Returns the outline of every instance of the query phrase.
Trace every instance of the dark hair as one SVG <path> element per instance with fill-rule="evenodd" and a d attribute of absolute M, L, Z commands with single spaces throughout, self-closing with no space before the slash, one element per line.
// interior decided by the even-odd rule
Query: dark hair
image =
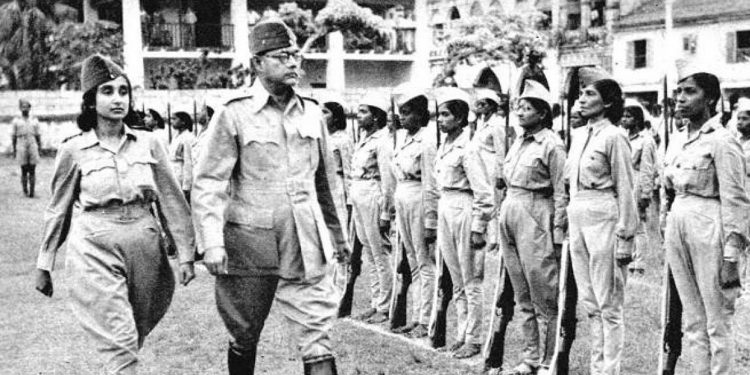
<path fill-rule="evenodd" d="M 323 106 L 331 112 L 332 116 L 332 129 L 335 131 L 345 130 L 347 126 L 346 121 L 346 115 L 343 106 L 336 102 L 326 102 Z"/>
<path fill-rule="evenodd" d="M 683 82 L 691 78 L 695 81 L 696 85 L 702 89 L 709 100 L 712 104 L 709 107 L 710 116 L 716 115 L 716 104 L 721 96 L 720 82 L 716 76 L 712 74 L 703 72 L 698 73 L 695 73 L 679 80 L 678 84 Z"/>
<path fill-rule="evenodd" d="M 207 106 L 205 107 L 208 119 L 209 120 L 211 119 L 214 113 L 214 109 L 210 106 Z"/>
<path fill-rule="evenodd" d="M 406 108 L 410 112 L 416 112 L 420 126 L 423 127 L 427 126 L 429 122 L 430 116 L 428 105 L 429 105 L 428 100 L 425 96 L 420 95 L 408 101 L 401 106 L 401 108 Z"/>
<path fill-rule="evenodd" d="M 152 129 L 147 126 L 146 125 L 144 120 L 145 116 L 144 112 L 140 110 L 136 110 L 135 112 L 136 114 L 138 119 L 138 123 L 130 126 L 131 128 L 135 130 L 152 131 Z"/>
<path fill-rule="evenodd" d="M 639 132 L 645 128 L 644 114 L 642 109 L 638 106 L 628 106 L 624 108 L 624 112 L 626 112 L 636 120 L 636 128 Z"/>
<path fill-rule="evenodd" d="M 156 110 L 149 108 L 148 111 L 149 113 L 156 122 L 156 126 L 153 128 L 163 129 L 165 126 L 165 122 L 163 118 Z"/>
<path fill-rule="evenodd" d="M 99 85 L 97 85 L 84 93 L 81 107 L 81 111 L 76 121 L 79 128 L 84 132 L 94 129 L 96 127 L 98 119 L 96 109 L 96 95 Z M 128 77 L 123 75 L 127 83 L 129 100 L 128 107 L 128 111 L 126 115 L 123 119 L 123 123 L 131 127 L 138 127 L 138 125 L 141 121 L 133 106 L 132 95 L 132 87 Z"/>
<path fill-rule="evenodd" d="M 183 126 L 180 130 L 185 129 L 189 131 L 193 131 L 193 122 L 191 117 L 188 113 L 183 111 L 179 111 L 174 114 L 174 116 L 178 118 L 183 124 Z"/>
<path fill-rule="evenodd" d="M 543 128 L 552 128 L 553 123 L 552 122 L 552 111 L 548 103 L 543 100 L 536 98 L 529 97 L 520 99 L 527 101 L 536 111 L 540 113 L 544 112 L 545 114 L 541 121 Z"/>
<path fill-rule="evenodd" d="M 451 113 L 455 117 L 459 119 L 461 127 L 465 127 L 468 123 L 468 117 L 470 109 L 468 104 L 461 100 L 451 100 L 443 103 Z"/>
<path fill-rule="evenodd" d="M 380 129 L 386 126 L 387 120 L 387 115 L 385 111 L 377 107 L 367 105 L 368 108 L 373 117 L 374 124 L 376 129 Z"/>
<path fill-rule="evenodd" d="M 605 106 L 604 115 L 611 123 L 615 124 L 619 122 L 622 116 L 624 103 L 623 94 L 619 84 L 615 81 L 611 79 L 601 79 L 603 80 L 596 81 L 592 84 L 601 97 L 604 104 L 610 104 L 609 108 Z"/>

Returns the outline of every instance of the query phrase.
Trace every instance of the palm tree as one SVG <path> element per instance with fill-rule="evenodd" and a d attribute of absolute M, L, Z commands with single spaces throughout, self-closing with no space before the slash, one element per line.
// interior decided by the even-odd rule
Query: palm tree
<path fill-rule="evenodd" d="M 50 79 L 50 74 L 48 68 L 50 61 L 49 38 L 53 31 L 54 21 L 53 22 L 54 9 L 53 2 L 48 0 L 14 0 L 0 6 L 0 68 L 8 78 L 10 89 L 39 89 L 54 86 L 54 80 Z"/>

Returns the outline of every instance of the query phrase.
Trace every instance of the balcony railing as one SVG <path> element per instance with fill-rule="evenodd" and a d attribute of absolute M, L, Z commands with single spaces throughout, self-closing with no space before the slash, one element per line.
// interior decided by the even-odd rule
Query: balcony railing
<path fill-rule="evenodd" d="M 383 54 L 394 54 L 409 55 L 414 53 L 416 48 L 415 41 L 415 36 L 416 30 L 412 27 L 398 27 L 383 35 L 373 39 L 358 36 L 351 34 L 344 34 L 344 48 L 347 53 L 370 54 L 368 53 Z M 323 53 L 327 52 L 328 48 L 325 38 L 320 40 L 323 42 L 314 44 L 311 48 L 311 52 Z"/>
<path fill-rule="evenodd" d="M 180 23 L 142 23 L 143 44 L 150 49 L 184 50 L 211 49 L 232 50 L 234 37 L 233 32 L 233 25 L 229 24 L 206 24 L 198 23 L 194 24 Z"/>

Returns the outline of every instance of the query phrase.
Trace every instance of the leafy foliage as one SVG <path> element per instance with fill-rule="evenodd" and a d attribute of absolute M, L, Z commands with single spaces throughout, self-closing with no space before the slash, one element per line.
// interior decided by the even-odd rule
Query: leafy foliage
<path fill-rule="evenodd" d="M 347 49 L 365 49 L 374 48 L 379 40 L 391 31 L 382 18 L 372 13 L 371 9 L 359 6 L 353 0 L 329 0 L 324 8 L 319 11 L 314 20 L 316 27 L 316 32 L 305 43 L 302 49 L 306 50 L 318 39 L 334 31 L 343 31 Z"/>
<path fill-rule="evenodd" d="M 0 8 L 0 67 L 8 78 L 11 89 L 37 89 L 50 87 L 52 82 L 48 68 L 51 64 L 50 57 L 48 39 L 52 32 L 54 24 L 52 20 L 53 9 L 49 1 L 36 1 L 17 0 L 3 4 Z"/>
<path fill-rule="evenodd" d="M 448 29 L 445 39 L 447 54 L 446 70 L 451 70 L 458 64 L 462 62 L 475 63 L 487 62 L 491 64 L 495 62 L 504 61 L 512 62 L 518 66 L 522 65 L 526 56 L 535 55 L 542 59 L 546 54 L 546 49 L 548 45 L 548 37 L 547 33 L 538 29 L 541 19 L 546 16 L 541 13 L 514 14 L 506 16 L 496 11 L 484 15 L 458 20 Z"/>
<path fill-rule="evenodd" d="M 296 3 L 290 2 L 279 4 L 278 15 L 288 27 L 289 26 L 297 37 L 299 43 L 303 43 L 311 36 L 315 33 L 316 29 L 312 12 L 313 11 L 300 8 Z"/>
<path fill-rule="evenodd" d="M 235 88 L 245 85 L 251 78 L 250 70 L 241 66 L 229 69 L 228 64 L 224 64 L 219 60 L 207 58 L 208 51 L 204 51 L 199 59 L 171 59 L 161 62 L 154 68 L 150 69 L 147 75 L 148 79 L 147 87 L 151 89 L 197 89 L 220 88 Z"/>
<path fill-rule="evenodd" d="M 80 23 L 66 22 L 57 26 L 52 38 L 51 51 L 54 57 L 54 63 L 52 67 L 57 73 L 59 80 L 67 81 L 70 88 L 79 89 L 80 64 L 89 54 L 97 53 L 108 56 L 118 64 L 123 65 L 123 41 L 121 28 L 118 24 L 107 21 L 96 21 L 92 22 Z"/>

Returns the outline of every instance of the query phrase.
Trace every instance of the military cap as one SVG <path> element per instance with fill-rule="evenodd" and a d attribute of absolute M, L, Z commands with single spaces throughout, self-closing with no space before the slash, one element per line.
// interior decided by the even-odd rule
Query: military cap
<path fill-rule="evenodd" d="M 475 90 L 476 101 L 483 100 L 490 100 L 496 103 L 497 104 L 501 104 L 502 101 L 495 91 L 490 89 L 484 88 L 479 88 Z"/>
<path fill-rule="evenodd" d="M 551 108 L 552 106 L 551 94 L 540 82 L 533 80 L 527 79 L 524 83 L 524 87 L 519 99 L 531 98 L 540 100 L 544 102 Z"/>
<path fill-rule="evenodd" d="M 250 32 L 250 46 L 251 52 L 255 55 L 259 55 L 269 51 L 288 47 L 296 45 L 296 37 L 290 29 L 280 20 L 273 19 L 259 22 Z"/>
<path fill-rule="evenodd" d="M 396 104 L 400 107 L 408 102 L 421 96 L 427 98 L 425 91 L 415 84 L 411 83 L 406 83 L 399 86 L 395 89 L 393 93 Z"/>
<path fill-rule="evenodd" d="M 85 59 L 82 65 L 81 76 L 81 87 L 83 92 L 87 92 L 91 89 L 96 87 L 101 84 L 112 80 L 120 76 L 125 76 L 123 69 L 108 58 L 98 54 L 94 54 Z"/>
<path fill-rule="evenodd" d="M 742 112 L 750 112 L 750 98 L 744 97 L 740 97 L 737 102 L 736 113 Z"/>
<path fill-rule="evenodd" d="M 438 105 L 451 101 L 464 101 L 467 105 L 471 105 L 471 99 L 468 93 L 461 89 L 454 87 L 445 87 L 439 89 L 436 95 Z"/>
<path fill-rule="evenodd" d="M 379 93 L 371 93 L 373 94 L 368 94 L 363 97 L 360 102 L 360 105 L 365 105 L 381 109 L 385 112 L 388 112 L 390 108 L 389 100 L 387 96 Z"/>

